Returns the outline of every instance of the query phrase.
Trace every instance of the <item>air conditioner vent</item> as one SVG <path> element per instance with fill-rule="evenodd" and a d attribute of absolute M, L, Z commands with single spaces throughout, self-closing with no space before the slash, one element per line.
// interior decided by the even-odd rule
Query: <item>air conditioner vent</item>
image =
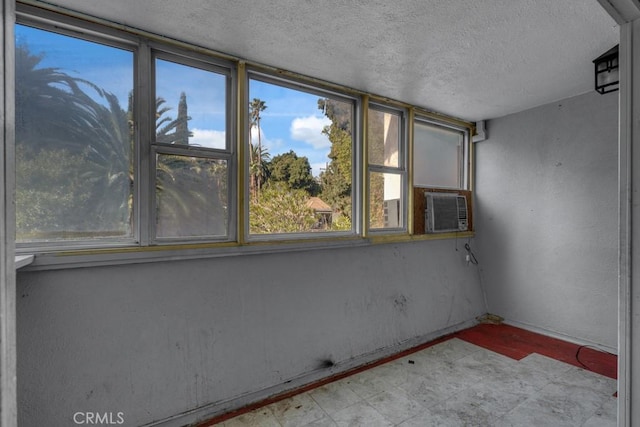
<path fill-rule="evenodd" d="M 464 231 L 468 231 L 468 213 L 466 199 L 464 196 L 453 193 L 447 193 L 425 192 L 426 201 L 425 220 L 427 233 L 453 232 Z"/>

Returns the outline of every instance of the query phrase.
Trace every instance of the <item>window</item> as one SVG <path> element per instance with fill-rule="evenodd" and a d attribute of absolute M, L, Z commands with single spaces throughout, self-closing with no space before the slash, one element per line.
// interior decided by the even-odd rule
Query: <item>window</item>
<path fill-rule="evenodd" d="M 133 220 L 133 136 L 131 124 L 132 109 L 130 99 L 134 84 L 134 53 L 131 49 L 77 38 L 24 25 L 16 25 L 16 233 L 18 242 L 46 242 L 112 240 L 130 240 L 134 237 Z"/>
<path fill-rule="evenodd" d="M 249 135 L 247 148 L 249 232 L 251 236 L 303 233 L 307 234 L 353 232 L 353 129 L 355 100 L 335 94 L 258 74 L 251 73 L 249 83 Z"/>
<path fill-rule="evenodd" d="M 231 155 L 230 144 L 226 134 L 228 94 L 231 80 L 224 72 L 204 63 L 180 63 L 178 58 L 159 54 L 155 58 L 155 125 L 153 150 L 155 154 L 155 234 L 157 239 L 227 239 L 230 235 L 230 207 Z"/>
<path fill-rule="evenodd" d="M 369 230 L 397 230 L 406 228 L 406 183 L 404 121 L 404 112 L 387 108 L 379 105 L 370 104 L 368 115 L 368 144 Z"/>
<path fill-rule="evenodd" d="M 217 241 L 235 239 L 235 150 L 228 130 L 235 119 L 232 114 L 233 79 L 231 66 L 202 55 L 162 46 L 124 34 L 121 39 L 108 30 L 101 38 L 96 27 L 66 17 L 54 26 L 45 20 L 19 13 L 16 28 L 16 99 L 17 243 L 23 247 L 95 247 L 109 245 L 145 245 L 186 241 Z M 135 84 L 138 78 L 145 84 Z"/>
<path fill-rule="evenodd" d="M 468 129 L 449 126 L 423 119 L 417 119 L 414 124 L 414 148 L 413 163 L 414 185 L 435 188 L 468 189 L 468 151 L 469 137 Z"/>
<path fill-rule="evenodd" d="M 277 241 L 406 232 L 410 223 L 416 235 L 425 216 L 414 187 L 412 217 L 408 216 L 410 174 L 415 186 L 462 193 L 469 199 L 469 128 L 422 116 L 407 124 L 407 117 L 414 109 L 369 101 L 369 97 L 300 77 L 271 72 L 258 65 L 242 65 L 201 49 L 190 50 L 150 36 L 88 22 L 19 3 L 17 7 L 16 42 L 16 232 L 19 251 L 37 252 L 89 248 L 164 245 L 170 249 L 185 243 L 201 243 Z M 410 133 L 413 137 L 413 164 L 408 166 Z M 194 252 L 210 250 L 208 245 L 198 245 Z M 366 126 L 366 141 L 359 135 Z"/>

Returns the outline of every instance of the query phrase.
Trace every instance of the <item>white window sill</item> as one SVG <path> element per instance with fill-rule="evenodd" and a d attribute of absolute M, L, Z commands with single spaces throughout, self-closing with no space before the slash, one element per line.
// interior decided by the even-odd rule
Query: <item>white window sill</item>
<path fill-rule="evenodd" d="M 15 269 L 17 270 L 21 268 L 31 264 L 35 260 L 35 256 L 31 254 L 27 254 L 29 255 L 16 255 L 15 258 Z"/>

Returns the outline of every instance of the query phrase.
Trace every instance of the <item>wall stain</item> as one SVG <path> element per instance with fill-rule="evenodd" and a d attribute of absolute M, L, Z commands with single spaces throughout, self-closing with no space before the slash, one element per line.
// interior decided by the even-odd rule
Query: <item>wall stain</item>
<path fill-rule="evenodd" d="M 407 313 L 408 300 L 407 299 L 403 294 L 399 294 L 394 298 L 393 302 L 395 309 L 406 315 Z"/>
<path fill-rule="evenodd" d="M 333 358 L 324 358 L 319 361 L 318 366 L 319 369 L 327 369 L 332 367 L 335 366 L 335 362 L 331 359 Z"/>

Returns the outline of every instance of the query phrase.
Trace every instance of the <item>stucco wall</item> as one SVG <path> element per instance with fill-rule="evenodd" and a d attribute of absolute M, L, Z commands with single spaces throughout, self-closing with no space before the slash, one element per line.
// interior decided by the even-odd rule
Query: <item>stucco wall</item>
<path fill-rule="evenodd" d="M 617 210 L 618 202 L 617 167 L 618 93 L 603 95 L 592 92 L 490 121 L 488 125 L 489 139 L 476 144 L 476 206 L 477 254 L 481 262 L 481 277 L 488 296 L 489 311 L 518 324 L 556 333 L 615 349 L 617 345 Z"/>
<path fill-rule="evenodd" d="M 140 425 L 281 384 L 300 376 L 329 369 L 321 366 L 326 358 L 343 365 L 354 359 L 369 357 L 473 319 L 485 311 L 476 269 L 465 264 L 462 241 L 446 240 L 186 261 L 18 273 L 18 363 L 20 426 L 72 425 L 72 415 L 78 411 L 123 412 L 126 425 Z M 183 417 L 171 425 L 183 425 Z"/>

